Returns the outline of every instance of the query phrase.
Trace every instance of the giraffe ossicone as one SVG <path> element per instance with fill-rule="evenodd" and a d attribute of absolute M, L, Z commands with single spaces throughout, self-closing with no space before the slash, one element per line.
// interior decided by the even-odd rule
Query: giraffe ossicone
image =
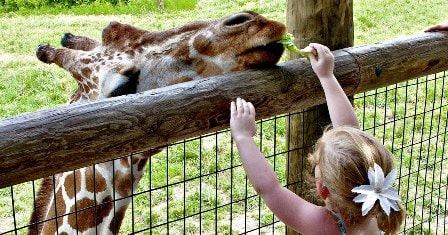
<path fill-rule="evenodd" d="M 101 41 L 82 36 L 76 36 L 67 32 L 61 40 L 62 48 L 57 48 L 47 44 L 38 46 L 36 54 L 40 61 L 50 64 L 54 63 L 68 71 L 76 81 L 78 86 L 69 103 L 94 101 L 110 97 L 135 93 L 188 81 L 202 79 L 220 74 L 251 69 L 256 69 L 274 66 L 279 60 L 283 52 L 283 45 L 277 42 L 287 32 L 284 24 L 266 18 L 254 12 L 246 11 L 215 20 L 193 22 L 182 26 L 164 31 L 149 31 L 116 22 L 110 23 L 103 31 Z M 160 150 L 153 150 L 146 153 L 118 159 L 45 178 L 39 191 L 28 234 L 117 234 L 134 191 L 143 175 L 148 158 Z"/>

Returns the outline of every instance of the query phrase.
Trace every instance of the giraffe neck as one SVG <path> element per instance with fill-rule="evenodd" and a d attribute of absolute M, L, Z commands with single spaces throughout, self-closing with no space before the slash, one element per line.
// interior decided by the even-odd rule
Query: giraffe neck
<path fill-rule="evenodd" d="M 82 168 L 74 171 L 62 173 L 55 176 L 55 183 L 53 186 L 53 177 L 46 178 L 43 182 L 41 189 L 40 197 L 46 197 L 47 202 L 43 203 L 41 208 L 35 211 L 34 221 L 38 221 L 55 218 L 56 214 L 59 218 L 56 220 L 51 220 L 39 226 L 39 234 L 116 234 L 119 230 L 127 208 L 131 200 L 131 196 L 135 190 L 143 174 L 145 165 L 149 156 L 137 156 L 127 157 L 95 165 L 95 166 Z M 31 228 L 28 234 L 36 234 L 35 230 Z"/>

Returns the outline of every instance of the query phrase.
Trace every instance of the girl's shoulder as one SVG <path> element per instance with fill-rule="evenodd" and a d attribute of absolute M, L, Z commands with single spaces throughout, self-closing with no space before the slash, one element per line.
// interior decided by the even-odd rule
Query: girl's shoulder
<path fill-rule="evenodd" d="M 312 225 L 307 229 L 308 233 L 303 234 L 321 234 L 325 235 L 330 234 L 343 234 L 343 235 L 347 234 L 342 220 L 335 214 L 326 207 L 317 206 L 315 211 L 313 213 L 313 218 L 308 218 L 311 220 L 309 224 Z M 342 230 L 345 233 L 341 233 Z"/>

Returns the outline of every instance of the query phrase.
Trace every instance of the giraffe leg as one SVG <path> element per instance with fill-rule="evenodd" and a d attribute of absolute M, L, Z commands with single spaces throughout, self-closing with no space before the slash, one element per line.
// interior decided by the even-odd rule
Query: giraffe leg
<path fill-rule="evenodd" d="M 61 45 L 64 47 L 77 50 L 89 51 L 94 49 L 96 47 L 101 45 L 102 44 L 98 41 L 84 36 L 77 36 L 70 33 L 65 33 L 61 40 Z"/>

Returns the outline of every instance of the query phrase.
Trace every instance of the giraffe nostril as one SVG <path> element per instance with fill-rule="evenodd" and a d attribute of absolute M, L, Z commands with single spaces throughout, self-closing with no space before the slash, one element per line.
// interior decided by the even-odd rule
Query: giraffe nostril
<path fill-rule="evenodd" d="M 226 26 L 234 26 L 242 24 L 253 20 L 254 19 L 253 15 L 246 13 L 240 13 L 235 15 L 234 15 L 226 19 L 223 23 Z"/>

